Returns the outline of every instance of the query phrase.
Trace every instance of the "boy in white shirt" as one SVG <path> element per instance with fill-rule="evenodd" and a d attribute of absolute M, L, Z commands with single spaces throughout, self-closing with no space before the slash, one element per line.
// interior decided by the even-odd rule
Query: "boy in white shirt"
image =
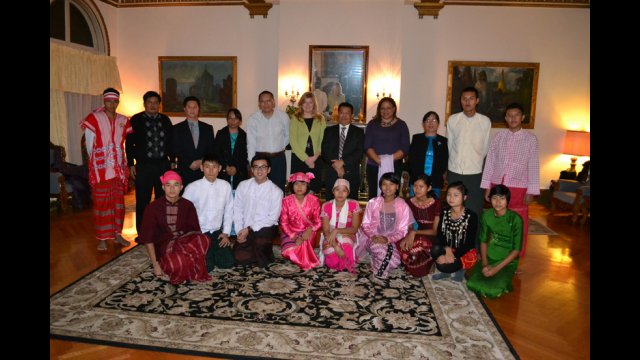
<path fill-rule="evenodd" d="M 232 226 L 234 205 L 231 186 L 227 181 L 217 178 L 222 167 L 219 158 L 213 153 L 208 153 L 202 159 L 200 168 L 204 174 L 203 178 L 189 184 L 184 191 L 183 197 L 191 201 L 196 209 L 201 231 L 210 238 L 211 243 L 206 255 L 207 272 L 211 271 L 216 267 L 223 269 L 231 268 L 234 264 L 232 249 L 233 245 L 229 238 Z"/>
<path fill-rule="evenodd" d="M 237 241 L 234 247 L 234 257 L 237 264 L 265 267 L 274 260 L 272 241 L 278 230 L 278 222 L 282 205 L 283 191 L 267 177 L 271 169 L 271 163 L 268 157 L 264 155 L 255 155 L 251 161 L 251 167 L 254 177 L 241 182 L 236 189 L 234 203 L 234 222 L 237 233 Z"/>

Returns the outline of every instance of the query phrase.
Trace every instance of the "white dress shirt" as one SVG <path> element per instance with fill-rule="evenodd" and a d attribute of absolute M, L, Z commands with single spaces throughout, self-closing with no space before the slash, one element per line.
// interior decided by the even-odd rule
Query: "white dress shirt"
<path fill-rule="evenodd" d="M 240 182 L 235 192 L 234 205 L 234 221 L 236 232 L 250 226 L 254 231 L 258 231 L 264 227 L 277 225 L 281 211 L 283 194 L 282 190 L 270 180 L 267 180 L 261 184 L 256 183 L 255 178 L 251 178 Z"/>
<path fill-rule="evenodd" d="M 271 118 L 266 118 L 262 112 L 258 111 L 250 116 L 247 121 L 247 136 L 248 160 L 250 163 L 256 152 L 268 152 L 273 153 L 283 151 L 289 143 L 289 127 L 290 123 L 289 116 L 285 113 L 275 108 Z"/>
<path fill-rule="evenodd" d="M 234 205 L 231 185 L 226 181 L 221 179 L 217 179 L 213 182 L 209 182 L 205 177 L 201 179 L 193 182 L 188 185 L 183 193 L 183 197 L 191 201 L 194 205 L 196 209 L 202 233 L 214 232 L 222 228 L 222 233 L 229 235 L 231 231 L 234 211 Z"/>
<path fill-rule="evenodd" d="M 447 122 L 447 132 L 449 155 L 448 166 L 448 170 L 463 175 L 470 175 L 482 173 L 483 162 L 489 148 L 490 139 L 491 121 L 487 116 L 477 113 L 473 116 L 469 118 L 462 111 L 450 116 Z"/>

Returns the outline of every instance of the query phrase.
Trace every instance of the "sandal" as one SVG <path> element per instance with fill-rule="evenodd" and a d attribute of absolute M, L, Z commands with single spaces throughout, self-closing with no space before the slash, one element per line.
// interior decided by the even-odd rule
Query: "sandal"
<path fill-rule="evenodd" d="M 97 248 L 98 251 L 103 252 L 107 251 L 107 244 L 106 240 L 100 240 L 98 245 Z"/>
<path fill-rule="evenodd" d="M 115 242 L 116 244 L 120 244 L 121 246 L 126 247 L 130 246 L 131 243 L 125 239 L 119 234 L 117 236 L 116 234 Z"/>

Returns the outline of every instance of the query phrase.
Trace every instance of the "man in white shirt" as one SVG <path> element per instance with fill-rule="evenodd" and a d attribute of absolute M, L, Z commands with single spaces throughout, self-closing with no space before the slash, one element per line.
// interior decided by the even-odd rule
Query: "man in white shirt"
<path fill-rule="evenodd" d="M 473 211 L 480 217 L 482 213 L 483 203 L 483 191 L 480 187 L 482 176 L 484 159 L 488 152 L 490 140 L 491 121 L 487 116 L 477 113 L 476 109 L 479 102 L 478 91 L 473 86 L 462 89 L 460 99 L 463 111 L 450 116 L 447 122 L 447 132 L 449 155 L 447 177 L 448 184 L 457 181 L 462 181 L 468 189 L 469 193 L 465 206 Z"/>
<path fill-rule="evenodd" d="M 269 91 L 265 90 L 260 93 L 259 98 L 259 106 L 260 110 L 250 116 L 247 121 L 247 136 L 248 160 L 251 161 L 255 155 L 261 155 L 269 158 L 271 165 L 271 170 L 268 176 L 273 182 L 283 190 L 286 183 L 286 164 L 285 149 L 289 142 L 289 118 L 287 114 L 275 108 L 275 104 L 274 95 Z"/>
<path fill-rule="evenodd" d="M 227 181 L 217 178 L 221 168 L 221 164 L 214 152 L 204 155 L 200 164 L 200 168 L 204 174 L 203 178 L 195 181 L 188 185 L 184 192 L 183 197 L 191 201 L 195 205 L 201 231 L 210 238 L 210 245 L 206 255 L 207 272 L 211 271 L 216 267 L 223 269 L 231 268 L 234 264 L 232 249 L 232 244 L 228 238 L 232 227 L 234 206 L 231 186 Z"/>
<path fill-rule="evenodd" d="M 270 158 L 262 155 L 256 155 L 252 158 L 251 166 L 254 176 L 240 183 L 236 189 L 234 201 L 234 224 L 237 231 L 237 240 L 233 250 L 234 257 L 237 264 L 264 267 L 274 261 L 272 242 L 278 231 L 278 221 L 282 205 L 283 191 L 268 178 L 271 168 Z"/>

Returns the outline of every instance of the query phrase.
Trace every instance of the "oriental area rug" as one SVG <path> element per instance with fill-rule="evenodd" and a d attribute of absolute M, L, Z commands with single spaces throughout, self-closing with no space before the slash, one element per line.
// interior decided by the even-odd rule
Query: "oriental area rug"
<path fill-rule="evenodd" d="M 385 280 L 371 280 L 369 263 L 358 263 L 357 276 L 320 267 L 306 272 L 279 256 L 279 248 L 274 248 L 277 260 L 265 269 L 237 266 L 227 271 L 213 270 L 213 280 L 206 283 L 189 283 L 173 286 L 166 280 L 155 278 L 145 250 L 141 245 L 129 251 L 50 297 L 50 337 L 58 339 L 189 354 L 230 358 L 333 359 L 518 359 L 517 355 L 474 293 L 467 290 L 465 284 L 444 280 L 432 282 L 428 277 L 417 280 L 398 268 Z"/>

